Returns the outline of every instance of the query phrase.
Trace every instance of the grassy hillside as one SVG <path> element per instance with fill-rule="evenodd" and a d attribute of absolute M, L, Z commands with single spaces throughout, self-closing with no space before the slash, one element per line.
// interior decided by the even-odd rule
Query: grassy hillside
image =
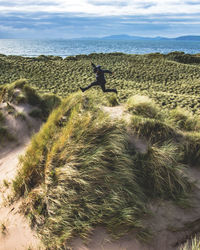
<path fill-rule="evenodd" d="M 133 94 L 139 94 L 148 95 L 161 105 L 168 108 L 173 108 L 177 106 L 186 107 L 190 109 L 194 112 L 199 112 L 200 104 L 200 59 L 199 55 L 188 55 L 181 52 L 174 52 L 167 55 L 163 55 L 158 53 L 145 55 L 128 55 L 120 53 L 82 55 L 64 58 L 49 56 L 40 56 L 36 58 L 25 58 L 17 56 L 8 56 L 0 55 L 0 84 L 12 82 L 20 78 L 27 78 L 32 86 L 36 87 L 39 91 L 43 93 L 47 91 L 51 93 L 56 93 L 63 97 L 73 92 L 78 90 L 80 86 L 85 86 L 92 82 L 95 78 L 91 68 L 91 62 L 102 65 L 104 68 L 109 69 L 114 72 L 113 76 L 107 75 L 107 85 L 111 87 L 116 87 L 119 93 L 118 97 L 120 101 L 124 101 Z"/>
<path fill-rule="evenodd" d="M 184 174 L 184 164 L 190 164 L 194 161 L 199 163 L 200 133 L 199 118 L 183 111 L 177 110 L 170 112 L 165 112 L 149 99 L 136 97 L 131 97 L 125 105 L 127 118 L 120 120 L 112 119 L 102 110 L 102 106 L 110 105 L 108 97 L 96 91 L 91 91 L 83 94 L 79 92 L 73 94 L 64 99 L 59 107 L 54 110 L 38 134 L 34 136 L 30 145 L 20 163 L 21 167 L 13 184 L 16 196 L 24 196 L 23 210 L 26 215 L 30 218 L 32 225 L 36 227 L 46 245 L 51 249 L 62 249 L 74 238 L 79 236 L 85 239 L 95 226 L 102 225 L 114 236 L 120 236 L 133 229 L 140 239 L 147 240 L 151 233 L 148 228 L 144 226 L 143 221 L 148 216 L 147 204 L 153 200 L 171 200 L 181 203 L 190 191 L 191 185 Z M 141 152 L 133 141 L 138 137 L 146 144 L 146 150 Z"/>
<path fill-rule="evenodd" d="M 37 93 L 36 89 L 32 87 L 30 87 L 28 81 L 25 79 L 21 79 L 16 81 L 9 84 L 5 84 L 0 86 L 0 103 L 7 103 L 7 104 L 11 103 L 16 105 L 27 104 L 34 106 L 36 108 L 31 112 L 30 116 L 37 117 L 42 119 L 45 120 L 54 108 L 55 108 L 60 104 L 61 100 L 59 97 L 53 94 L 44 94 L 42 95 Z"/>
<path fill-rule="evenodd" d="M 116 237 L 122 235 L 131 230 L 141 239 L 146 240 L 153 236 L 144 221 L 149 217 L 148 204 L 155 200 L 170 201 L 186 206 L 185 200 L 191 189 L 191 184 L 185 174 L 185 167 L 189 166 L 198 167 L 200 162 L 200 120 L 199 116 L 200 100 L 199 94 L 200 88 L 200 55 L 187 55 L 178 51 L 167 55 L 163 55 L 158 53 L 146 55 L 128 55 L 120 53 L 82 55 L 64 58 L 49 56 L 40 56 L 36 58 L 28 58 L 0 55 L 0 103 L 18 105 L 28 104 L 36 107 L 29 115 L 40 118 L 46 121 L 38 134 L 33 137 L 25 155 L 20 160 L 20 166 L 17 176 L 13 182 L 15 197 L 23 197 L 23 210 L 40 234 L 47 248 L 52 249 L 63 249 L 76 237 L 86 238 L 96 226 L 100 225 L 106 228 L 109 233 Z M 80 86 L 86 86 L 95 79 L 91 66 L 91 62 L 98 64 L 114 72 L 113 76 L 107 75 L 107 87 L 117 87 L 118 94 L 105 94 L 98 90 L 93 89 L 84 93 L 77 91 Z M 104 107 L 116 106 L 115 115 L 122 107 L 124 119 L 114 119 L 105 112 Z M 0 137 L 5 134 L 5 112 L 0 111 Z M 138 139 L 141 145 L 137 145 Z"/>
<path fill-rule="evenodd" d="M 11 144 L 20 142 L 22 138 L 19 138 L 23 135 L 22 129 L 25 136 L 25 129 L 27 126 L 27 132 L 31 133 L 33 121 L 30 119 L 34 118 L 38 118 L 43 121 L 45 121 L 53 109 L 57 107 L 60 104 L 61 100 L 60 98 L 53 94 L 46 94 L 40 95 L 34 88 L 30 87 L 26 79 L 21 79 L 9 84 L 5 84 L 0 86 L 0 148 L 2 148 L 10 142 Z M 40 123 L 40 121 L 37 122 Z"/>

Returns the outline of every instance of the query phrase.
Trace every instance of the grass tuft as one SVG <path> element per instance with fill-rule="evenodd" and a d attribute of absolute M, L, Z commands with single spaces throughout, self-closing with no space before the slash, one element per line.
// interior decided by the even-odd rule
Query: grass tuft
<path fill-rule="evenodd" d="M 200 240 L 198 236 L 195 236 L 193 239 L 189 240 L 182 246 L 181 246 L 179 250 L 199 250 L 200 248 Z"/>
<path fill-rule="evenodd" d="M 147 118 L 152 118 L 157 119 L 161 118 L 161 111 L 155 103 L 150 98 L 146 96 L 141 96 L 137 95 L 129 98 L 126 103 L 128 111 L 129 111 L 133 114 Z"/>
<path fill-rule="evenodd" d="M 130 125 L 133 130 L 139 137 L 143 137 L 144 138 L 148 141 L 153 144 L 156 143 L 162 143 L 169 140 L 176 141 L 182 136 L 176 129 L 169 125 L 164 122 L 160 121 L 156 119 L 145 118 L 140 116 L 133 115 L 131 119 L 131 123 Z"/>
<path fill-rule="evenodd" d="M 199 117 L 195 116 L 190 112 L 187 110 L 180 108 L 176 108 L 171 111 L 169 115 L 169 122 L 175 127 L 181 130 L 186 131 L 200 131 L 200 121 Z"/>
<path fill-rule="evenodd" d="M 0 110 L 0 124 L 2 124 L 5 120 L 5 118 L 2 112 Z"/>
<path fill-rule="evenodd" d="M 43 118 L 45 121 L 49 115 L 52 111 L 54 109 L 60 104 L 61 100 L 59 97 L 53 94 L 47 94 L 39 95 L 37 90 L 29 85 L 27 80 L 23 79 L 21 79 L 17 81 L 10 84 L 4 85 L 0 89 L 0 100 L 3 102 L 12 103 L 16 104 L 27 103 L 41 110 L 41 114 L 35 114 L 38 112 L 33 112 L 33 116 Z"/>
<path fill-rule="evenodd" d="M 184 164 L 188 164 L 193 166 L 197 166 L 198 167 L 200 163 L 200 133 L 198 132 L 190 132 L 185 134 L 185 140 L 180 144 L 180 148 L 182 156 L 182 161 Z"/>
<path fill-rule="evenodd" d="M 141 154 L 136 160 L 139 167 L 138 174 L 139 172 L 138 179 L 140 181 L 146 195 L 153 198 L 160 197 L 167 199 L 171 199 L 175 200 L 182 195 L 186 194 L 190 190 L 190 186 L 187 180 L 184 176 L 184 166 L 177 161 L 178 149 L 172 142 L 165 142 L 162 146 L 154 145 L 149 148 L 147 154 Z"/>

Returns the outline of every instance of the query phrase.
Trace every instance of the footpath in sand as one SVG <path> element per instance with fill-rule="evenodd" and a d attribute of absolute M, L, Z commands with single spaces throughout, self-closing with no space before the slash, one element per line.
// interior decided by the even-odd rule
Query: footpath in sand
<path fill-rule="evenodd" d="M 27 113 L 33 108 L 29 105 L 13 106 L 17 112 L 23 112 L 26 118 L 25 120 L 16 119 L 13 115 L 6 112 L 6 104 L 1 104 L 0 109 L 5 114 L 6 120 L 6 126 L 9 130 L 17 139 L 16 141 L 7 143 L 0 148 L 0 231 L 0 250 L 9 250 L 38 249 L 42 249 L 41 244 L 34 231 L 30 227 L 27 220 L 20 212 L 20 201 L 10 204 L 9 200 L 10 192 L 11 181 L 16 175 L 18 167 L 19 156 L 24 154 L 29 143 L 31 138 L 32 134 L 38 131 L 42 121 L 31 118 Z"/>

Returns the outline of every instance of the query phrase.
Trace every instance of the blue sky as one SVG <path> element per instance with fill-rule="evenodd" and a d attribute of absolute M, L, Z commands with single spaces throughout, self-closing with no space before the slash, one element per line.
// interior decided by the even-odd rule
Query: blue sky
<path fill-rule="evenodd" d="M 157 36 L 174 37 L 185 35 L 200 35 L 200 0 L 112 0 L 108 1 L 104 0 L 34 0 L 0 0 L 0 38 L 49 38 L 53 39 L 62 38 L 97 37 L 119 34 L 126 34 L 140 36 L 148 36 L 153 37 Z"/>

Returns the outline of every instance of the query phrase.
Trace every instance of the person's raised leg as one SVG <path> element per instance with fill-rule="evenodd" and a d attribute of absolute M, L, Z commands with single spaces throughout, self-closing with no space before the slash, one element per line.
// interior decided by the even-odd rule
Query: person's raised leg
<path fill-rule="evenodd" d="M 84 88 L 80 87 L 81 91 L 83 92 L 94 86 L 99 85 L 99 83 L 97 82 L 92 82 L 91 84 Z"/>
<path fill-rule="evenodd" d="M 117 94 L 117 90 L 115 89 L 107 89 L 105 88 L 105 84 L 101 84 L 102 91 L 105 92 L 113 92 Z"/>

